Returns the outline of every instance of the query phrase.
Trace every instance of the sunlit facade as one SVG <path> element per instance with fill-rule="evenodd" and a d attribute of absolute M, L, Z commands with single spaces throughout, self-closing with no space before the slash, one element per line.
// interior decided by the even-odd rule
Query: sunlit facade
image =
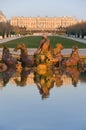
<path fill-rule="evenodd" d="M 0 11 L 0 22 L 6 22 L 6 18 L 2 11 Z"/>
<path fill-rule="evenodd" d="M 59 27 L 64 27 L 64 28 L 69 26 L 72 25 L 76 24 L 78 21 L 75 17 L 68 17 L 65 16 L 61 17 L 11 17 L 10 22 L 12 26 L 26 27 L 27 30 L 46 30 L 44 31 L 48 30 L 52 30 L 50 31 L 57 29 L 61 28 Z"/>

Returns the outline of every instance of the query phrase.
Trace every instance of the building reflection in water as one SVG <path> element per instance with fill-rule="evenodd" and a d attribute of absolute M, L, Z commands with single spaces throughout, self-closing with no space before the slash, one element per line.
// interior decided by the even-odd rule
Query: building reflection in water
<path fill-rule="evenodd" d="M 8 83 L 13 84 L 15 84 L 20 87 L 25 87 L 27 85 L 32 84 L 30 85 L 36 84 L 37 88 L 38 89 L 40 94 L 42 98 L 43 99 L 49 97 L 50 93 L 50 90 L 54 88 L 55 87 L 67 86 L 68 84 L 68 86 L 72 84 L 75 88 L 76 87 L 79 81 L 86 82 L 86 71 L 85 71 L 82 69 L 80 69 L 76 67 L 66 67 L 68 68 L 63 69 L 65 68 L 53 68 L 52 70 L 48 68 L 46 72 L 43 71 L 43 73 L 36 70 L 30 69 L 25 68 L 23 69 L 19 72 L 13 68 L 8 68 L 7 70 L 0 73 L 0 88 L 1 88 L 5 87 Z"/>

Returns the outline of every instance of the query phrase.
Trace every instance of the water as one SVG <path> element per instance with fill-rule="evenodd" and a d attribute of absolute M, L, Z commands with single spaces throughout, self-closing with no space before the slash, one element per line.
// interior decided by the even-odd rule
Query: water
<path fill-rule="evenodd" d="M 8 70 L 7 72 L 3 73 L 1 73 L 0 78 L 0 84 L 1 88 L 0 93 L 0 130 L 86 130 L 86 71 L 78 70 L 76 68 L 72 69 L 68 68 L 67 70 L 55 70 L 55 74 L 52 73 L 52 71 L 46 74 L 35 73 L 31 70 L 27 70 L 22 72 L 23 73 L 16 72 L 12 70 Z"/>

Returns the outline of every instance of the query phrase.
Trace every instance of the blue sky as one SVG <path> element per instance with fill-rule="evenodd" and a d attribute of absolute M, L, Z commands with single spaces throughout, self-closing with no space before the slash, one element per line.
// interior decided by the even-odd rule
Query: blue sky
<path fill-rule="evenodd" d="M 31 16 L 33 17 L 40 16 L 44 17 L 47 16 L 51 17 L 56 16 L 56 17 L 65 16 L 74 16 L 78 19 L 86 19 L 86 0 L 1 0 L 0 3 L 0 10 L 4 13 L 8 20 L 12 16 L 23 16 L 27 17 Z"/>

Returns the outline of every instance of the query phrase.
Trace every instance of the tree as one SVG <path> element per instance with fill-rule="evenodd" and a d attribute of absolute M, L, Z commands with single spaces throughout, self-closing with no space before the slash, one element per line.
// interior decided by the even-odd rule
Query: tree
<path fill-rule="evenodd" d="M 75 35 L 76 37 L 76 34 L 78 38 L 79 37 L 84 38 L 84 37 L 86 34 L 86 22 L 82 22 L 77 24 L 76 24 L 67 28 L 66 29 L 66 33 L 69 35 Z"/>
<path fill-rule="evenodd" d="M 7 38 L 10 33 L 12 29 L 11 25 L 10 24 L 8 20 L 5 24 L 5 22 L 1 22 L 0 25 L 0 35 L 3 36 L 3 39 L 6 34 Z"/>

